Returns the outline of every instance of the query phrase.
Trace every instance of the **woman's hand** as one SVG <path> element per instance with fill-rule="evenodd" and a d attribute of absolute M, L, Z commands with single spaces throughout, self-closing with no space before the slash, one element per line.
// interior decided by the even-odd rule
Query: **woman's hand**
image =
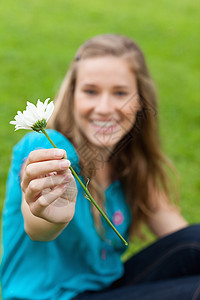
<path fill-rule="evenodd" d="M 25 228 L 30 234 L 28 235 L 32 236 L 32 232 L 38 232 L 38 223 L 41 230 L 41 225 L 44 224 L 44 232 L 49 229 L 50 232 L 46 234 L 51 236 L 51 229 L 60 232 L 59 228 L 63 228 L 70 222 L 74 215 L 77 190 L 75 180 L 71 173 L 70 168 L 69 170 L 70 163 L 67 159 L 66 151 L 60 149 L 56 149 L 44 149 L 32 151 L 29 155 L 27 160 L 23 166 L 21 178 L 22 178 L 21 185 L 24 196 L 24 199 L 22 203 L 22 211 L 25 222 Z"/>

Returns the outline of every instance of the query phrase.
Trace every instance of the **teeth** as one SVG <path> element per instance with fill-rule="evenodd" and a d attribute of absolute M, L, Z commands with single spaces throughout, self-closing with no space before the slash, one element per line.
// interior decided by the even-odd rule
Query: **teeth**
<path fill-rule="evenodd" d="M 110 127 L 116 124 L 116 122 L 110 121 L 93 121 L 93 124 L 97 126 L 104 127 Z"/>

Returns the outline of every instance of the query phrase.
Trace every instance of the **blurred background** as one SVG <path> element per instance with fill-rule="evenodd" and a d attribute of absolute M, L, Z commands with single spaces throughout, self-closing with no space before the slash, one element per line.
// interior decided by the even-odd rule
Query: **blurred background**
<path fill-rule="evenodd" d="M 18 109 L 24 111 L 27 99 L 35 104 L 37 99 L 54 98 L 76 50 L 84 41 L 93 36 L 104 33 L 115 33 L 127 35 L 138 43 L 144 51 L 151 74 L 156 84 L 159 97 L 159 117 L 163 148 L 165 152 L 175 165 L 179 174 L 181 187 L 180 194 L 180 204 L 183 215 L 191 223 L 200 221 L 199 207 L 200 187 L 200 102 L 199 97 L 200 75 L 200 2 L 196 0 L 153 0 L 149 1 L 133 0 L 98 1 L 84 0 L 59 0 L 55 1 L 41 0 L 9 0 L 0 2 L 0 211 L 2 210 L 5 191 L 6 178 L 11 160 L 12 148 L 27 132 L 23 130 L 14 132 L 14 126 L 8 124 L 13 119 Z"/>

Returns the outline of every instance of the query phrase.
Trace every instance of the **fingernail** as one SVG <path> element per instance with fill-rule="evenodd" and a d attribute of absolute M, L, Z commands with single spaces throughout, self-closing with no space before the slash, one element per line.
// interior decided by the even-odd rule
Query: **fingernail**
<path fill-rule="evenodd" d="M 65 159 L 62 159 L 59 164 L 60 164 L 60 168 L 63 169 L 69 168 L 70 164 L 70 161 Z"/>
<path fill-rule="evenodd" d="M 55 157 L 60 157 L 64 156 L 64 151 L 61 149 L 55 149 L 54 152 Z"/>

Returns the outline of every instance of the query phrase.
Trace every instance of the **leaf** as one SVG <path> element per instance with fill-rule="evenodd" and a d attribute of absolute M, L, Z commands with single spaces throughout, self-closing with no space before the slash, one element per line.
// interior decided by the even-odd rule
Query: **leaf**
<path fill-rule="evenodd" d="M 84 196 L 87 200 L 91 201 L 87 194 L 84 192 L 83 191 Z M 90 181 L 90 179 L 88 177 L 87 180 L 86 185 L 85 185 L 87 190 L 88 190 L 87 187 Z"/>

